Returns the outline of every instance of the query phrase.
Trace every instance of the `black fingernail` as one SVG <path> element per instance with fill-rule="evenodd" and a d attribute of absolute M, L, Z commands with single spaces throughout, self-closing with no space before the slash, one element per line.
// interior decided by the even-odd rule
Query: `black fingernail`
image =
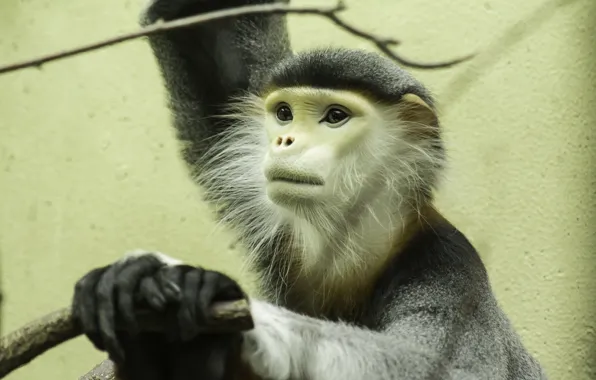
<path fill-rule="evenodd" d="M 174 300 L 175 301 L 180 301 L 181 299 L 181 290 L 178 285 L 173 282 L 169 281 L 166 284 L 164 291 L 166 293 L 168 293 L 168 298 L 170 298 Z"/>
<path fill-rule="evenodd" d="M 159 310 L 163 310 L 165 306 L 166 302 L 166 299 L 160 294 L 155 294 L 151 299 L 151 303 L 154 308 Z"/>

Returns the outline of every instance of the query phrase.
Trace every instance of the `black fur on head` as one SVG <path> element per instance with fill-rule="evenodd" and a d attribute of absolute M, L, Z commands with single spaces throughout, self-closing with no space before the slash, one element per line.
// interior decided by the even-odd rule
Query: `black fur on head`
<path fill-rule="evenodd" d="M 319 88 L 349 90 L 356 91 L 384 103 L 395 104 L 401 100 L 402 96 L 408 93 L 417 95 L 431 107 L 434 108 L 434 100 L 428 90 L 410 74 L 390 59 L 371 52 L 353 49 L 339 48 L 320 48 L 292 56 L 283 60 L 273 68 L 271 73 L 263 88 L 264 93 L 277 88 L 304 86 Z"/>

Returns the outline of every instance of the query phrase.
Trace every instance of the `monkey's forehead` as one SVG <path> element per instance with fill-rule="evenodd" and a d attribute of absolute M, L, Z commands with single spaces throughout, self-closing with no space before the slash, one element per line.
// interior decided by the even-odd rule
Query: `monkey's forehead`
<path fill-rule="evenodd" d="M 383 103 L 395 104 L 401 100 L 404 95 L 409 93 L 417 95 L 430 106 L 434 108 L 434 101 L 429 91 L 410 74 L 401 68 L 394 62 L 387 58 L 374 53 L 354 49 L 334 48 L 321 48 L 298 54 L 285 59 L 273 68 L 262 89 L 262 93 L 266 94 L 279 89 L 291 87 L 307 87 L 346 90 L 362 93 L 364 96 L 371 97 Z"/>

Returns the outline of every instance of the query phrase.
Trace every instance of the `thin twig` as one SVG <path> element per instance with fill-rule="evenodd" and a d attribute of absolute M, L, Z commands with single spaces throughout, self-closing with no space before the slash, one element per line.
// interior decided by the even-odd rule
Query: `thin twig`
<path fill-rule="evenodd" d="M 107 39 L 74 48 L 11 64 L 0 66 L 0 74 L 19 70 L 30 67 L 40 68 L 43 64 L 127 41 L 139 38 L 208 22 L 252 14 L 282 14 L 317 15 L 325 17 L 341 28 L 348 32 L 371 42 L 386 55 L 402 65 L 413 68 L 427 69 L 446 68 L 462 62 L 472 57 L 471 55 L 445 62 L 431 63 L 421 63 L 406 59 L 391 51 L 390 46 L 396 46 L 400 41 L 389 39 L 384 39 L 365 32 L 350 25 L 338 18 L 337 14 L 346 9 L 344 2 L 340 0 L 334 7 L 304 7 L 292 6 L 281 3 L 243 6 L 210 12 L 165 22 L 158 22 L 135 31 L 123 34 Z"/>
<path fill-rule="evenodd" d="M 393 52 L 389 47 L 399 45 L 401 41 L 394 39 L 384 39 L 363 31 L 352 26 L 337 17 L 337 12 L 326 12 L 325 16 L 338 26 L 348 32 L 371 42 L 376 46 L 376 48 L 401 65 L 412 68 L 425 69 L 430 69 L 447 68 L 463 62 L 473 57 L 474 53 L 469 55 L 449 61 L 433 63 L 421 63 L 404 58 Z"/>
<path fill-rule="evenodd" d="M 52 348 L 82 334 L 80 326 L 73 320 L 70 308 L 64 308 L 32 322 L 5 336 L 0 338 L 0 379 Z M 203 325 L 204 332 L 226 332 L 251 330 L 254 326 L 247 299 L 242 300 L 223 302 L 214 304 L 212 310 L 213 320 L 207 325 Z M 146 310 L 140 310 L 136 316 L 142 331 L 162 331 L 164 326 L 163 315 Z"/>

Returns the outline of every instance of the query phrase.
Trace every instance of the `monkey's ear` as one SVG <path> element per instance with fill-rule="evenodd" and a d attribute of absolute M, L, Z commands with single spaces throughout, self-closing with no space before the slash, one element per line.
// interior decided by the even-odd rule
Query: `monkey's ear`
<path fill-rule="evenodd" d="M 438 133 L 439 124 L 438 117 L 434 109 L 418 96 L 412 93 L 404 94 L 400 102 L 400 118 L 404 121 L 412 123 L 412 132 L 416 132 L 418 134 L 434 134 Z"/>

